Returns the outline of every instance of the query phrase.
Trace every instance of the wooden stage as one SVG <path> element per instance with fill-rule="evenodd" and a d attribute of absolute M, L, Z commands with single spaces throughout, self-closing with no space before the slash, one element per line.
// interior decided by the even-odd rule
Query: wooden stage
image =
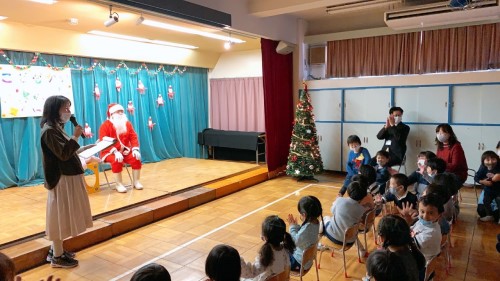
<path fill-rule="evenodd" d="M 144 164 L 141 173 L 141 182 L 144 186 L 144 190 L 135 190 L 128 187 L 128 193 L 120 193 L 109 189 L 102 171 L 99 176 L 101 186 L 99 191 L 89 195 L 92 213 L 95 219 L 128 207 L 155 200 L 156 198 L 169 197 L 169 194 L 178 194 L 184 190 L 188 190 L 233 177 L 239 174 L 259 169 L 260 165 L 240 162 L 186 158 L 177 158 L 154 163 Z M 47 190 L 43 187 L 43 185 L 27 187 L 14 187 L 0 190 L 0 212 L 2 216 L 0 223 L 0 249 L 5 248 L 13 241 L 22 240 L 28 237 L 44 237 Z M 131 183 L 124 168 L 122 173 L 124 184 Z M 85 180 L 90 184 L 95 183 L 95 175 L 88 175 Z M 109 180 L 113 181 L 112 171 L 108 170 L 107 175 Z"/>

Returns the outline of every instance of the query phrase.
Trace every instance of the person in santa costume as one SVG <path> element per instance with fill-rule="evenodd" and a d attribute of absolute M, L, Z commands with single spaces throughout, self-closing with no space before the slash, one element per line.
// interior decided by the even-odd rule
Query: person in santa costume
<path fill-rule="evenodd" d="M 117 140 L 115 144 L 101 151 L 101 158 L 103 162 L 107 162 L 111 164 L 111 168 L 116 182 L 116 191 L 123 193 L 128 191 L 123 184 L 121 171 L 122 172 L 124 163 L 129 164 L 133 171 L 133 187 L 139 190 L 143 189 L 143 185 L 139 182 L 141 166 L 141 155 L 139 149 L 139 144 L 137 135 L 132 125 L 124 113 L 124 108 L 119 104 L 109 104 L 107 114 L 108 118 L 101 126 L 99 132 L 99 139 L 101 140 L 105 137 L 113 138 Z"/>

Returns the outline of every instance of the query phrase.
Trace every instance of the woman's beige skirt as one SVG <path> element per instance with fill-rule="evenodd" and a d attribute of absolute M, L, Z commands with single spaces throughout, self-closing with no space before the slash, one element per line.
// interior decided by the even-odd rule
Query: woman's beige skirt
<path fill-rule="evenodd" d="M 89 200 L 85 186 L 83 174 L 79 175 L 71 176 L 62 175 L 56 187 L 48 192 L 46 216 L 46 234 L 49 240 L 62 240 L 71 236 L 76 236 L 81 233 L 93 225 Z"/>

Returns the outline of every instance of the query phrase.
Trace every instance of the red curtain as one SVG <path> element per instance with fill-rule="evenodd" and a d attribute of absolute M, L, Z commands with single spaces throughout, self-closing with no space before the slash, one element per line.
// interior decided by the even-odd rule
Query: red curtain
<path fill-rule="evenodd" d="M 276 49 L 278 42 L 266 39 L 261 39 L 262 62 L 263 68 L 264 101 L 265 115 L 266 139 L 266 161 L 270 172 L 286 166 L 293 125 L 293 58 L 292 54 L 285 55 L 277 54 Z"/>

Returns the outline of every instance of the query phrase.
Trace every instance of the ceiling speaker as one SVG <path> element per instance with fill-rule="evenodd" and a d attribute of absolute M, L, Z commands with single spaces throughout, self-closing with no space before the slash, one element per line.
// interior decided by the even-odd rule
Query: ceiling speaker
<path fill-rule="evenodd" d="M 295 48 L 295 44 L 289 43 L 284 41 L 280 41 L 277 47 L 276 48 L 276 52 L 279 54 L 285 55 L 289 54 L 293 52 Z"/>

